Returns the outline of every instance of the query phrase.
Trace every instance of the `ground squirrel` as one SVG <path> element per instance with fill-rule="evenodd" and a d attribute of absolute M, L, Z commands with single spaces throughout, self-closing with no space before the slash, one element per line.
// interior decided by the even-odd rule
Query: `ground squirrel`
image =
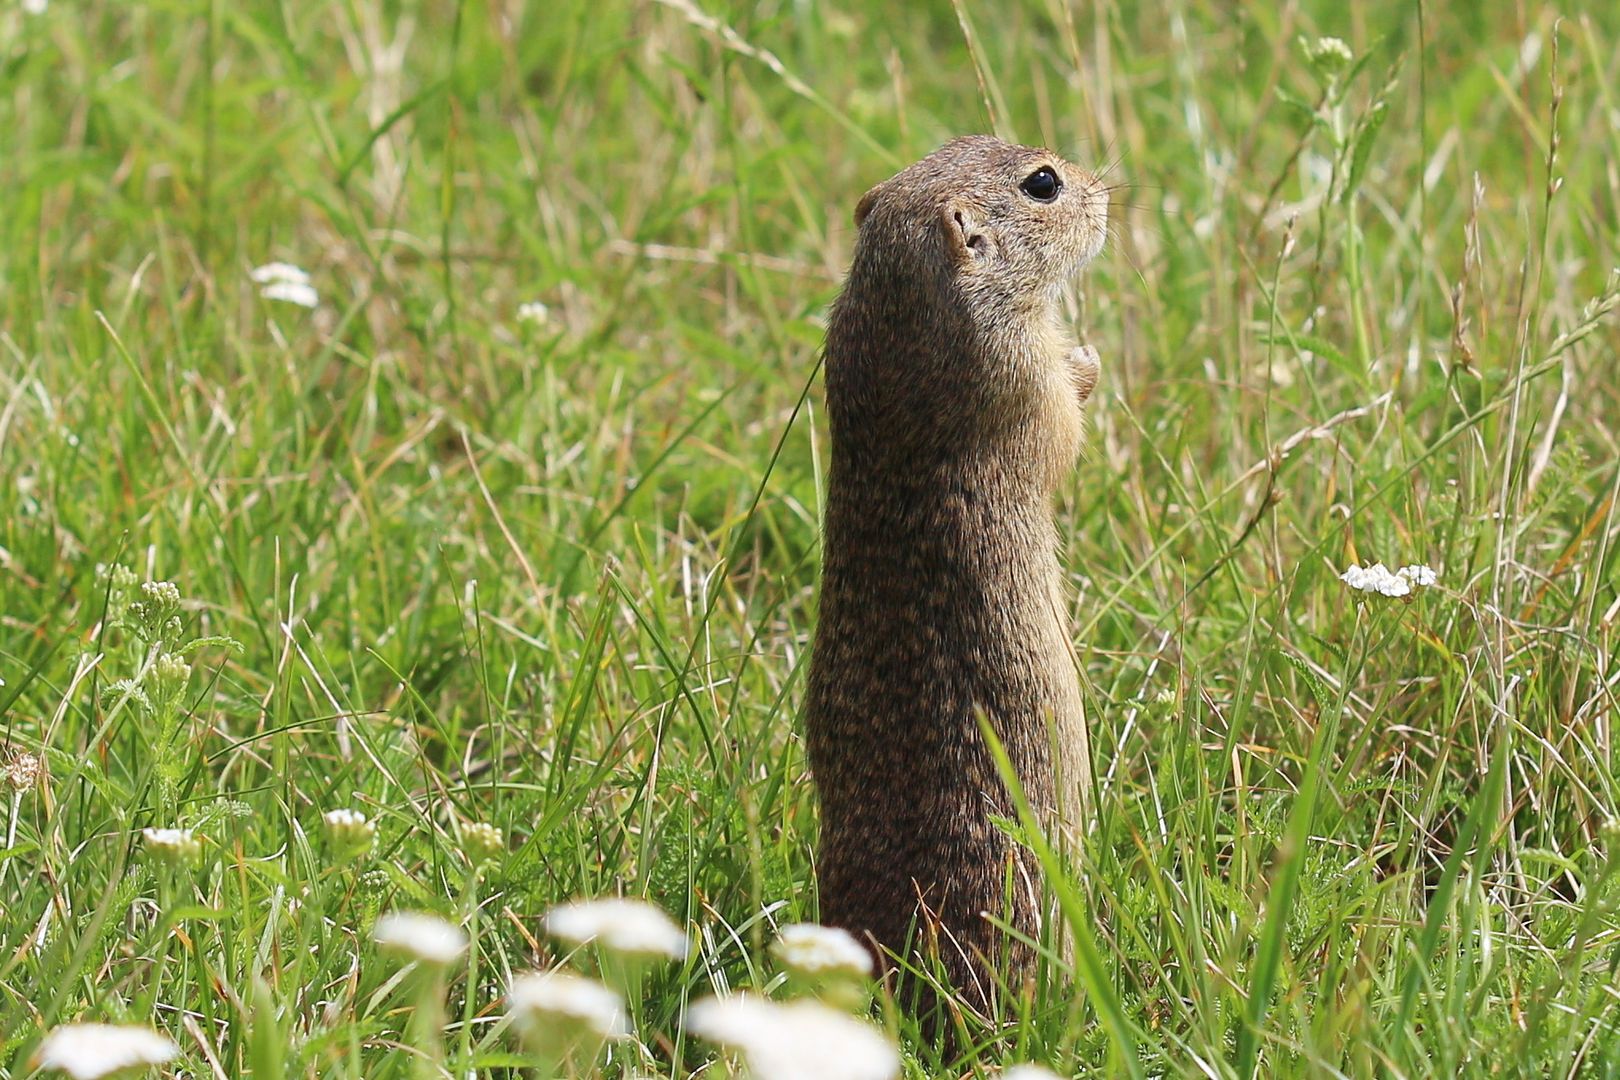
<path fill-rule="evenodd" d="M 823 920 L 898 952 L 915 925 L 915 941 L 933 941 L 957 988 L 972 1002 L 986 1003 L 996 982 L 1013 985 L 1030 972 L 1034 951 L 998 931 L 989 919 L 1006 917 L 1020 933 L 1036 938 L 1041 917 L 1040 869 L 992 820 L 1015 814 L 978 724 L 984 715 L 1005 747 L 1030 801 L 1050 827 L 1075 821 L 1091 776 L 1077 672 L 1067 628 L 1051 498 L 1079 454 L 1085 405 L 1099 373 L 1096 351 L 1076 344 L 1059 313 L 1060 286 L 1104 244 L 1108 193 L 1098 178 L 1049 152 L 972 135 L 957 139 L 869 191 L 855 209 L 858 238 L 846 285 L 831 310 L 825 349 L 826 396 L 833 444 L 825 518 L 820 608 L 806 703 L 807 748 L 824 815 L 817 869 Z"/>

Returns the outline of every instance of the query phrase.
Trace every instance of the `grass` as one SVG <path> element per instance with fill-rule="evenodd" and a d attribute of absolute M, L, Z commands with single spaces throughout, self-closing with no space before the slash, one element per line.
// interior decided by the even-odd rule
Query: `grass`
<path fill-rule="evenodd" d="M 681 1033 L 686 1004 L 721 988 L 773 988 L 772 926 L 814 918 L 815 807 L 797 721 L 813 608 L 824 434 L 815 375 L 822 317 L 847 261 L 858 194 L 953 133 L 993 129 L 1112 169 L 1115 239 L 1074 293 L 1075 326 L 1105 357 L 1090 449 L 1064 495 L 1061 516 L 1096 757 L 1098 819 L 1064 898 L 1089 935 L 1077 979 L 1053 972 L 1026 1011 L 946 1058 L 893 1010 L 874 1014 L 905 1047 L 908 1075 L 986 1075 L 1001 1063 L 1039 1059 L 1069 1076 L 1614 1076 L 1620 1073 L 1620 764 L 1613 738 L 1620 678 L 1620 388 L 1614 377 L 1620 288 L 1620 19 L 1610 7 L 1412 3 L 1229 5 L 1200 0 L 849 5 L 698 0 L 453 4 L 57 1 L 42 15 L 0 11 L 0 754 L 43 756 L 42 777 L 0 802 L 0 1077 L 23 1077 L 44 1031 L 78 1017 L 150 1024 L 181 1043 L 184 1076 L 515 1076 L 526 1060 L 500 1021 L 509 976 L 568 958 L 541 933 L 540 914 L 565 897 L 618 893 L 651 898 L 694 933 L 692 958 L 640 985 L 637 1037 L 599 1059 L 605 1076 L 717 1074 L 711 1049 Z M 467 925 L 476 948 L 446 975 L 443 1038 L 419 1018 L 438 991 L 374 950 L 369 924 L 388 909 L 435 911 Z M 1347 591 L 1337 573 L 1372 560 L 1435 566 L 1440 582 L 1406 603 Z M 376 849 L 344 864 L 321 838 L 321 813 L 346 805 L 378 822 Z M 311 271 L 316 310 L 261 299 L 248 270 L 275 258 Z M 166 868 L 142 848 L 142 827 L 195 827 L 202 859 Z M 457 839 L 461 821 L 500 827 L 506 851 L 476 870 Z M 146 579 L 178 584 L 179 614 L 127 606 Z M 155 665 L 149 641 L 197 641 L 186 672 Z M 1353 62 L 1311 45 L 1324 34 L 1347 41 Z"/>

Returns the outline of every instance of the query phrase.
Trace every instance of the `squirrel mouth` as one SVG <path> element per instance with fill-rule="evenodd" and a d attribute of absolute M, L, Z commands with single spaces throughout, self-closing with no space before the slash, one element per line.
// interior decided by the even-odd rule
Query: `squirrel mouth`
<path fill-rule="evenodd" d="M 1083 266 L 1101 253 L 1105 246 L 1108 232 L 1103 224 L 1089 224 L 1082 248 L 1082 253 L 1076 268 Z"/>
<path fill-rule="evenodd" d="M 1106 239 L 1102 229 L 1091 230 L 1083 238 L 1077 250 L 1061 267 L 1058 276 L 1059 283 L 1071 280 L 1102 251 Z"/>

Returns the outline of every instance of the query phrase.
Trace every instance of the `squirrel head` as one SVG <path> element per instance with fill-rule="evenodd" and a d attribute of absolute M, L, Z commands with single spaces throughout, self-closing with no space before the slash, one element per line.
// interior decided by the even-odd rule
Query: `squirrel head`
<path fill-rule="evenodd" d="M 1060 285 L 1101 250 L 1106 236 L 1108 201 L 1106 186 L 1093 174 L 1045 149 L 1009 144 L 988 135 L 960 137 L 868 191 L 856 206 L 857 264 L 863 248 L 877 247 L 887 257 L 941 270 L 957 300 L 985 310 L 980 325 L 1006 313 L 1005 304 L 1021 309 L 1052 302 Z"/>
<path fill-rule="evenodd" d="M 856 208 L 858 235 L 848 279 L 829 316 L 826 356 L 827 397 L 837 459 L 892 462 L 976 454 L 987 441 L 1040 446 L 1039 453 L 1009 448 L 1008 460 L 1032 475 L 1057 475 L 1043 460 L 1071 464 L 1082 421 L 1080 410 L 1090 384 L 1070 359 L 1074 344 L 1057 307 L 1061 283 L 1101 249 L 1106 232 L 1108 191 L 1096 177 L 1045 149 L 1013 145 L 986 135 L 955 139 L 869 191 Z"/>

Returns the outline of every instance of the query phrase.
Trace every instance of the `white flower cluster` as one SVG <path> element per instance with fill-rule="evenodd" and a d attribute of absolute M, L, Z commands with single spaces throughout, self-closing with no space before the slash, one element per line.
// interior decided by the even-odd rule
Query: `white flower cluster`
<path fill-rule="evenodd" d="M 1325 36 L 1305 44 L 1305 48 L 1309 61 L 1336 71 L 1354 62 L 1354 54 L 1350 47 L 1339 37 Z"/>
<path fill-rule="evenodd" d="M 1438 579 L 1436 571 L 1426 565 L 1414 564 L 1403 567 L 1396 571 L 1397 575 L 1406 578 L 1416 587 L 1427 587 L 1435 585 Z"/>
<path fill-rule="evenodd" d="M 348 808 L 336 808 L 323 813 L 323 820 L 328 838 L 336 857 L 344 861 L 365 854 L 371 850 L 377 836 L 377 826 L 361 812 Z"/>
<path fill-rule="evenodd" d="M 373 930 L 373 938 L 379 947 L 431 965 L 447 965 L 456 961 L 466 950 L 468 943 L 467 935 L 458 927 L 437 916 L 421 913 L 397 912 L 379 918 Z"/>
<path fill-rule="evenodd" d="M 179 1055 L 179 1047 L 167 1036 L 144 1027 L 95 1023 L 72 1023 L 53 1029 L 37 1049 L 33 1063 L 39 1070 L 61 1072 L 76 1080 L 96 1080 L 122 1071 L 165 1064 Z"/>
<path fill-rule="evenodd" d="M 847 1014 L 811 999 L 779 1004 L 747 993 L 725 998 L 711 998 L 695 1003 L 686 1014 L 688 1032 L 741 1054 L 751 1075 L 759 1080 L 889 1080 L 900 1073 L 900 1058 L 894 1045 L 881 1031 Z"/>
<path fill-rule="evenodd" d="M 337 808 L 323 813 L 323 819 L 327 827 L 336 830 L 364 830 L 369 823 L 365 815 L 361 812 L 348 808 Z"/>
<path fill-rule="evenodd" d="M 294 265 L 281 262 L 272 262 L 253 269 L 250 274 L 251 279 L 260 286 L 260 296 L 267 300 L 287 302 L 306 308 L 312 309 L 318 306 L 319 298 L 307 272 Z"/>
<path fill-rule="evenodd" d="M 688 950 L 688 937 L 656 906 L 642 901 L 617 898 L 604 898 L 568 903 L 551 909 L 544 918 L 545 930 L 553 937 L 578 945 L 595 942 L 609 951 L 623 955 L 653 958 L 684 959 Z"/>
<path fill-rule="evenodd" d="M 1418 589 L 1432 586 L 1438 581 L 1436 572 L 1428 566 L 1419 564 L 1404 566 L 1392 572 L 1382 562 L 1366 566 L 1351 566 L 1340 575 L 1340 579 L 1353 590 L 1375 593 L 1392 598 L 1406 597 Z"/>
<path fill-rule="evenodd" d="M 869 977 L 874 969 L 872 955 L 848 931 L 812 924 L 793 924 L 782 927 L 773 950 L 782 965 L 796 974 L 812 979 L 828 976 Z"/>
<path fill-rule="evenodd" d="M 528 973 L 514 978 L 507 993 L 507 1010 L 515 1027 L 532 1048 L 561 1059 L 581 1053 L 592 1057 L 606 1040 L 627 1037 L 630 1032 L 623 998 L 616 990 L 593 979 L 558 970 Z M 686 935 L 661 909 L 645 901 L 612 897 L 561 904 L 547 912 L 543 921 L 549 935 L 575 945 L 594 943 L 604 952 L 635 961 L 684 959 L 690 946 Z M 463 846 L 482 844 L 485 851 L 501 848 L 501 832 L 491 826 L 463 825 Z"/>
<path fill-rule="evenodd" d="M 507 996 L 508 1010 L 519 1029 L 531 1034 L 586 1033 L 603 1038 L 619 1038 L 629 1035 L 623 1002 L 618 994 L 595 980 L 559 971 L 523 974 L 513 980 Z"/>
<path fill-rule="evenodd" d="M 146 850 L 160 862 L 172 865 L 181 865 L 195 861 L 202 853 L 201 842 L 190 828 L 149 828 L 142 829 L 142 836 Z"/>
<path fill-rule="evenodd" d="M 458 825 L 462 850 L 474 862 L 494 858 L 505 850 L 505 840 L 503 832 L 500 828 L 484 822 L 462 822 Z"/>
<path fill-rule="evenodd" d="M 516 310 L 516 318 L 521 322 L 537 325 L 547 324 L 551 315 L 547 305 L 538 301 L 530 301 L 520 304 Z"/>
<path fill-rule="evenodd" d="M 784 968 L 819 983 L 824 1000 L 802 999 L 779 1003 L 751 993 L 712 998 L 694 1004 L 686 1015 L 686 1030 L 727 1050 L 754 1080 L 892 1080 L 900 1074 L 900 1056 L 887 1032 L 831 1004 L 833 992 L 871 977 L 874 957 L 847 931 L 810 924 L 783 926 L 774 950 Z M 608 960 L 667 961 L 684 959 L 691 945 L 685 931 L 657 906 L 638 899 L 608 897 L 562 903 L 543 916 L 547 934 L 575 945 L 595 944 L 600 951 L 605 982 L 560 969 L 523 973 L 511 979 L 505 1001 L 508 1020 L 530 1052 L 554 1065 L 589 1066 L 609 1041 L 631 1037 L 625 993 L 634 980 L 615 986 L 613 973 L 625 971 Z M 377 943 L 429 964 L 446 965 L 460 957 L 467 945 L 466 935 L 453 924 L 426 914 L 396 913 L 379 920 L 373 933 Z M 354 811 L 340 810 L 326 815 L 329 827 L 357 828 L 366 820 Z M 1047 1080 L 1043 1075 L 1014 1073 L 1026 1080 Z M 463 823 L 464 838 L 482 831 Z M 858 997 L 854 1007 L 864 1013 L 865 997 Z"/>

